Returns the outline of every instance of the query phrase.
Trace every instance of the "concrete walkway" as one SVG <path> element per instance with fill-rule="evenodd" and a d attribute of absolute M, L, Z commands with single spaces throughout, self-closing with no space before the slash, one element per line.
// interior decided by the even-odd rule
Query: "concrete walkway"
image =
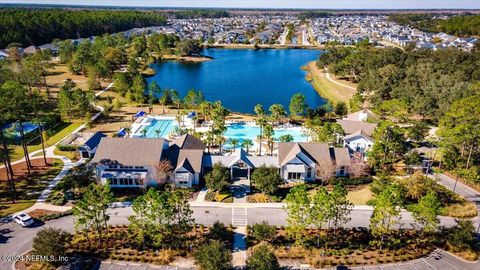
<path fill-rule="evenodd" d="M 86 160 L 81 158 L 78 162 L 73 162 L 69 159 L 63 156 L 55 155 L 54 151 L 57 145 L 65 139 L 71 135 L 80 131 L 85 128 L 85 124 L 83 124 L 50 147 L 45 148 L 45 153 L 47 158 L 60 159 L 63 163 L 63 167 L 59 174 L 51 180 L 46 188 L 42 192 L 34 205 L 28 208 L 18 212 L 11 215 L 12 216 L 21 212 L 30 212 L 37 209 L 43 209 L 47 210 L 63 212 L 70 209 L 72 208 L 68 206 L 59 206 L 53 205 L 46 203 L 46 201 L 53 190 L 60 181 L 68 172 L 72 168 L 79 165 L 84 163 Z M 93 104 L 100 111 L 91 118 L 91 121 L 93 121 L 100 117 L 104 109 L 103 107 Z M 100 91 L 95 94 L 95 97 L 98 97 L 113 86 L 113 83 L 110 83 L 107 87 Z M 35 157 L 36 154 L 42 153 L 42 149 L 28 153 L 31 159 L 38 158 L 44 158 L 42 157 Z M 24 162 L 26 158 L 22 158 L 22 159 L 12 162 L 12 165 Z M 0 168 L 4 168 L 3 164 Z"/>
<path fill-rule="evenodd" d="M 200 204 L 201 203 L 205 202 L 205 197 L 207 193 L 208 189 L 207 187 L 203 187 L 199 192 L 195 201 L 195 202 Z"/>
<path fill-rule="evenodd" d="M 348 88 L 354 90 L 356 90 L 356 88 L 339 82 L 331 78 L 330 73 L 329 74 L 328 69 L 325 69 L 326 73 L 326 78 L 330 81 L 340 86 Z"/>
<path fill-rule="evenodd" d="M 232 256 L 233 258 L 232 262 L 234 267 L 237 269 L 242 269 L 246 267 L 247 255 L 247 248 L 246 237 L 247 233 L 245 225 L 240 227 L 236 227 L 234 231 L 233 250 Z"/>

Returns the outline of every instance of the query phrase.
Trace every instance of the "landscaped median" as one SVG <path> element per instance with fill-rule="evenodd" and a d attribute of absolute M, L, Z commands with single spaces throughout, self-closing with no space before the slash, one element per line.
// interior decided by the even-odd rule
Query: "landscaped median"
<path fill-rule="evenodd" d="M 232 230 L 223 226 L 223 224 L 216 223 L 213 227 L 205 227 L 202 225 L 195 225 L 188 232 L 179 234 L 175 233 L 166 235 L 160 246 L 154 246 L 157 244 L 146 242 L 144 243 L 138 242 L 139 235 L 125 225 L 121 226 L 109 226 L 100 243 L 97 234 L 93 231 L 85 231 L 74 235 L 71 241 L 68 245 L 68 252 L 88 256 L 92 255 L 105 259 L 143 263 L 149 263 L 159 265 L 166 265 L 175 264 L 180 259 L 187 259 L 191 260 L 193 266 L 194 255 L 201 245 L 216 239 L 225 243 L 225 247 L 230 247 L 232 243 Z"/>
<path fill-rule="evenodd" d="M 332 229 L 302 229 L 291 227 L 276 227 L 264 222 L 247 227 L 247 240 L 249 248 L 248 252 L 250 256 L 259 246 L 267 246 L 275 255 L 281 264 L 289 266 L 293 260 L 298 264 L 307 264 L 317 268 L 329 267 L 339 265 L 355 266 L 362 265 L 373 265 L 395 263 L 412 260 L 426 256 L 438 248 L 445 249 L 466 260 L 471 261 L 478 259 L 478 252 L 473 249 L 471 245 L 474 241 L 469 227 L 462 224 L 451 229 L 447 229 L 433 233 L 428 233 L 412 229 L 396 230 L 382 238 L 378 238 L 368 228 L 358 228 L 346 229 L 342 228 Z"/>

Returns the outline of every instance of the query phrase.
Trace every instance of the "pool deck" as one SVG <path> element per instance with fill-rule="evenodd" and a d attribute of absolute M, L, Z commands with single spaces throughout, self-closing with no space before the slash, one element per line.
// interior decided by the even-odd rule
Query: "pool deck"
<path fill-rule="evenodd" d="M 169 138 L 169 136 L 174 127 L 178 125 L 177 121 L 176 121 L 174 116 L 154 116 L 148 115 L 148 116 L 137 118 L 131 126 L 131 133 L 130 138 L 141 138 L 144 136 L 142 132 L 145 129 L 156 123 L 156 121 L 166 121 L 164 120 L 172 121 L 172 124 L 167 126 L 162 126 L 163 128 L 167 127 L 171 129 L 170 132 L 165 133 L 164 129 L 160 134 L 162 138 Z M 149 130 L 151 131 L 147 131 L 147 138 L 154 138 L 153 130 Z"/>
<path fill-rule="evenodd" d="M 146 135 L 147 138 L 156 138 L 155 129 L 162 129 L 159 134 L 160 138 L 172 139 L 173 131 L 179 124 L 175 115 L 162 115 L 158 116 L 148 115 L 136 119 L 131 126 L 131 138 L 140 138 L 144 137 L 143 132 L 144 129 L 148 129 Z M 226 133 L 224 135 L 226 139 L 233 138 L 239 139 L 239 145 L 243 139 L 251 139 L 254 146 L 249 149 L 249 154 L 259 154 L 260 145 L 258 139 L 256 138 L 259 132 L 258 127 L 254 121 L 226 121 L 227 129 Z M 295 126 L 287 123 L 274 128 L 276 135 L 273 137 L 278 138 L 279 135 L 291 134 L 294 138 L 294 141 L 301 142 L 309 141 L 309 137 L 306 135 L 302 126 Z M 195 131 L 201 133 L 209 131 L 211 123 L 205 123 L 195 127 Z M 193 129 L 193 120 L 184 116 L 182 123 L 182 127 L 188 129 Z M 159 124 L 155 121 L 161 121 L 163 120 L 173 121 L 171 124 Z M 264 141 L 262 144 L 262 154 L 266 151 L 268 147 Z M 223 149 L 228 150 L 233 148 L 226 143 L 225 142 Z M 232 129 L 227 128 L 234 126 L 238 128 Z M 165 129 L 170 129 L 166 133 Z M 277 151 L 274 148 L 274 153 Z"/>

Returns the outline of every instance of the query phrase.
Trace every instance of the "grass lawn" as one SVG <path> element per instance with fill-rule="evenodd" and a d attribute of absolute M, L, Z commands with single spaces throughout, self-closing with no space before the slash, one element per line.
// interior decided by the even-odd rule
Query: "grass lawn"
<path fill-rule="evenodd" d="M 0 216 L 3 216 L 23 210 L 33 205 L 40 194 L 48 184 L 48 182 L 58 175 L 64 164 L 59 160 L 48 159 L 49 166 L 45 166 L 42 159 L 32 159 L 33 170 L 32 173 L 29 177 L 26 170 L 25 162 L 13 165 L 13 169 L 15 173 L 16 193 L 18 199 L 15 204 L 11 204 L 11 197 L 7 187 L 6 175 L 4 169 L 0 170 Z"/>
<path fill-rule="evenodd" d="M 29 200 L 18 200 L 13 204 L 10 202 L 4 202 L 0 203 L 0 216 L 6 216 L 21 211 L 30 207 L 34 205 L 36 201 L 36 199 L 31 199 Z"/>
<path fill-rule="evenodd" d="M 348 192 L 347 197 L 348 200 L 355 205 L 367 205 L 367 202 L 371 200 L 373 197 L 373 195 L 370 190 L 369 185 L 367 185 L 362 188 L 357 190 L 356 190 Z"/>
<path fill-rule="evenodd" d="M 62 151 L 55 148 L 54 150 L 54 154 L 57 155 L 64 156 L 68 158 L 73 161 L 75 161 L 79 159 L 79 152 L 77 151 Z"/>
<path fill-rule="evenodd" d="M 76 83 L 78 87 L 84 90 L 88 90 L 88 80 L 86 76 L 80 75 L 72 74 L 68 69 L 67 65 L 65 64 L 56 63 L 54 67 L 48 70 L 49 74 L 46 78 L 47 84 L 52 97 L 56 97 L 57 94 L 60 88 L 64 83 L 67 79 L 71 79 Z M 101 83 L 102 89 L 108 85 L 108 82 L 102 80 Z M 41 86 L 40 90 L 45 92 L 45 89 Z"/>
<path fill-rule="evenodd" d="M 82 121 L 77 121 L 72 123 L 63 123 L 56 127 L 54 131 L 52 131 L 56 133 L 53 136 L 49 137 L 45 144 L 45 148 L 53 145 L 71 133 L 80 126 L 82 125 Z M 14 161 L 23 158 L 23 148 L 19 145 L 11 145 L 11 160 Z M 29 153 L 41 149 L 41 143 L 32 145 L 28 145 L 28 149 Z"/>
<path fill-rule="evenodd" d="M 346 102 L 347 104 L 351 97 L 355 94 L 356 90 L 336 84 L 327 79 L 326 74 L 316 66 L 316 62 L 312 61 L 307 65 L 302 68 L 308 72 L 306 79 L 311 82 L 314 87 L 319 94 L 319 95 L 335 104 L 340 101 Z M 337 80 L 341 83 L 353 87 L 357 87 L 355 85 L 343 80 Z"/>

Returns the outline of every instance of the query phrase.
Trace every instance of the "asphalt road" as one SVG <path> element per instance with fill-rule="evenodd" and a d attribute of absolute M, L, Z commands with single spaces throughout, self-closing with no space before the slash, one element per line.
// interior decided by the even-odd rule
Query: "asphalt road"
<path fill-rule="evenodd" d="M 17 224 L 12 222 L 0 225 L 0 231 L 3 236 L 0 240 L 0 255 L 20 255 L 31 249 L 33 239 L 38 231 L 43 228 L 48 226 L 62 229 L 71 233 L 74 227 L 72 215 L 58 219 L 49 221 L 44 224 L 37 222 L 34 226 L 27 228 L 23 228 Z M 232 207 L 229 206 L 225 207 L 192 207 L 193 213 L 193 217 L 198 224 L 211 225 L 217 220 L 225 224 L 232 224 L 234 218 Z M 286 226 L 286 212 L 281 208 L 276 208 L 269 207 L 265 208 L 246 208 L 246 217 L 248 225 L 261 222 L 265 220 L 273 225 L 282 226 Z M 371 210 L 358 209 L 354 209 L 351 214 L 351 221 L 346 225 L 349 227 L 368 227 Z M 128 224 L 127 217 L 131 215 L 132 211 L 131 207 L 125 207 L 123 208 L 115 208 L 110 210 L 111 216 L 109 224 L 115 225 Z M 413 221 L 411 215 L 407 212 L 402 212 L 402 227 L 410 226 Z M 448 226 L 455 224 L 454 219 L 442 217 L 441 220 L 443 225 Z M 11 268 L 12 262 L 0 261 L 0 269 L 7 269 Z"/>
<path fill-rule="evenodd" d="M 217 220 L 225 224 L 231 224 L 237 222 L 240 217 L 236 217 L 233 213 L 242 213 L 242 223 L 246 219 L 246 224 L 252 224 L 261 222 L 265 220 L 273 225 L 282 226 L 286 226 L 286 212 L 280 207 L 275 208 L 271 207 L 258 208 L 244 207 L 246 211 L 234 211 L 231 205 L 225 205 L 222 207 L 200 207 L 196 206 L 192 207 L 193 216 L 198 224 L 211 225 Z M 31 249 L 33 239 L 38 231 L 43 228 L 48 226 L 62 229 L 69 232 L 73 232 L 73 217 L 69 216 L 55 220 L 47 221 L 45 224 L 37 222 L 34 226 L 27 228 L 23 228 L 16 223 L 10 222 L 0 225 L 0 255 L 20 255 Z M 371 210 L 364 207 L 358 207 L 351 212 L 351 220 L 346 227 L 368 227 Z M 127 217 L 131 215 L 132 211 L 131 207 L 110 209 L 111 215 L 109 224 L 116 225 L 128 223 Z M 480 194 L 472 190 L 461 183 L 457 183 L 455 191 L 480 206 Z M 402 212 L 401 227 L 412 226 L 414 223 L 410 213 L 406 212 Z M 440 178 L 439 183 L 453 190 L 454 181 L 440 174 Z M 455 224 L 455 219 L 446 217 L 441 217 L 441 223 L 445 226 L 451 226 Z M 0 269 L 12 269 L 12 262 L 4 261 L 0 261 Z M 439 268 L 444 264 L 439 264 L 434 268 L 432 267 L 428 269 L 457 269 L 453 267 L 447 268 Z M 479 267 L 469 268 L 469 270 L 480 269 L 480 266 L 475 265 Z M 394 269 L 410 269 L 408 268 L 391 268 Z M 478 217 L 475 221 L 478 226 Z M 368 267 L 364 269 L 376 269 Z M 412 269 L 423 269 L 418 267 Z M 429 264 L 436 265 L 434 262 Z M 453 258 L 454 261 L 459 259 Z"/>

